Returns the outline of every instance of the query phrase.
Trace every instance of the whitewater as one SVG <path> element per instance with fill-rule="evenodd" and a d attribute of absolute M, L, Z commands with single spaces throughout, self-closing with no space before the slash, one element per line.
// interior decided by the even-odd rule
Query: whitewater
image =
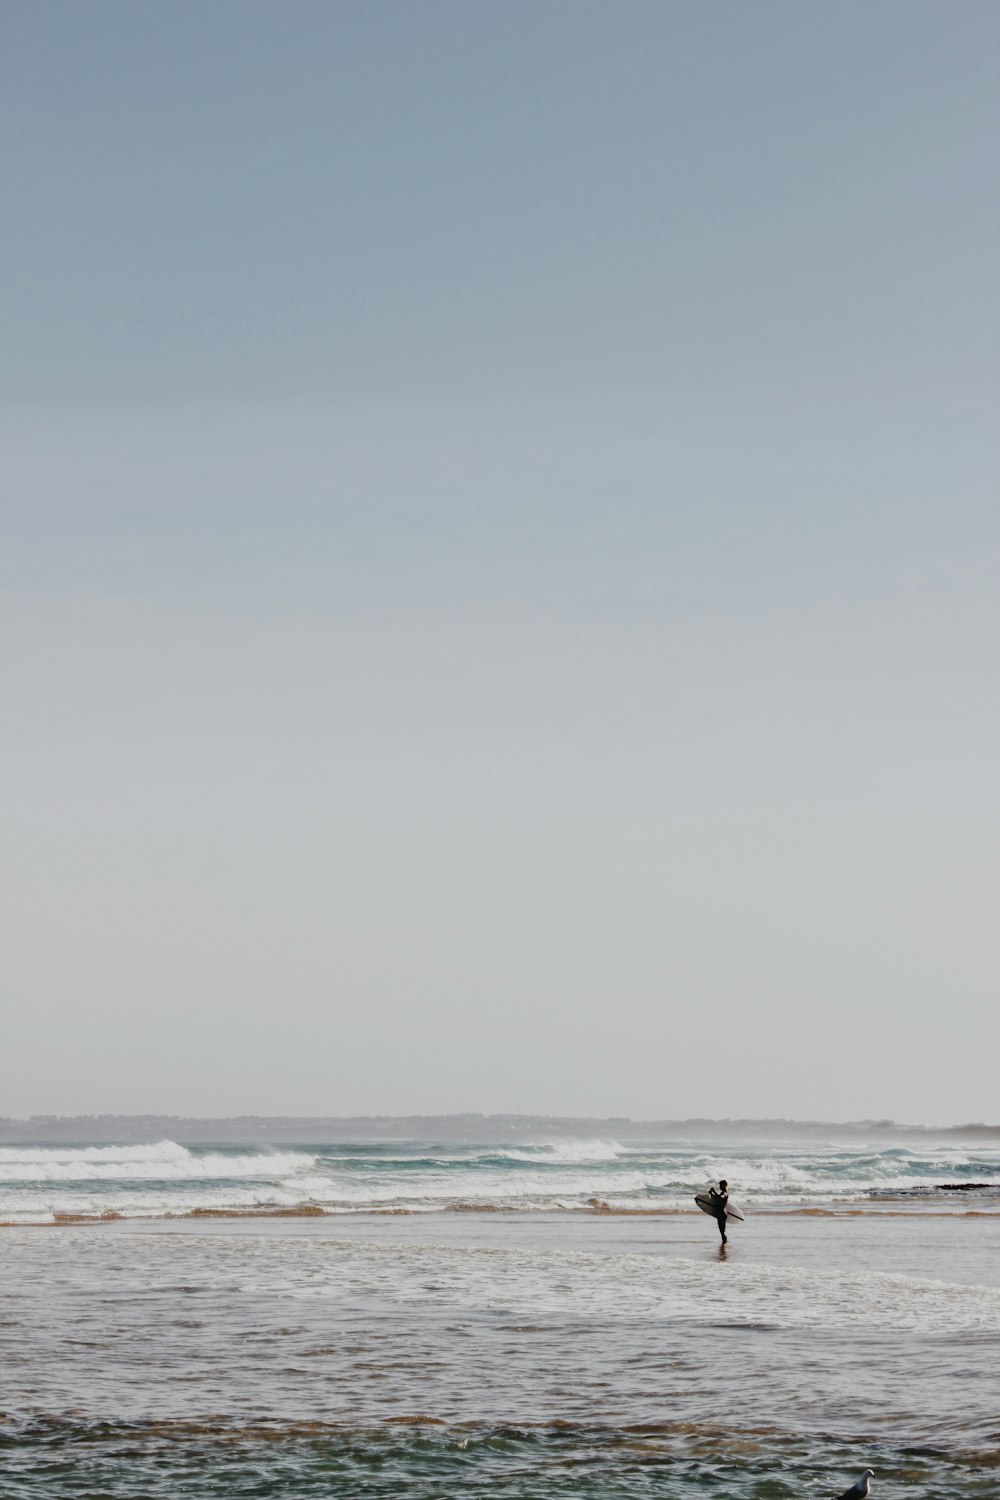
<path fill-rule="evenodd" d="M 1000 1145 L 928 1142 L 913 1146 L 836 1142 L 775 1145 L 771 1143 L 621 1142 L 597 1137 L 460 1144 L 436 1141 L 307 1143 L 291 1147 L 191 1146 L 167 1140 L 127 1145 L 0 1145 L 0 1222 L 51 1223 L 73 1219 L 281 1213 L 334 1214 L 469 1211 L 668 1213 L 693 1211 L 693 1194 L 725 1176 L 735 1199 L 749 1213 L 866 1211 L 983 1212 L 1000 1209 Z"/>

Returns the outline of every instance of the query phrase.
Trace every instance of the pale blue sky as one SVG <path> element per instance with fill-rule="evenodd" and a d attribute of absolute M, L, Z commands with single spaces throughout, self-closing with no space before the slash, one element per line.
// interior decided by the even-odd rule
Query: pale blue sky
<path fill-rule="evenodd" d="M 14 922 L 2 956 L 15 1040 L 0 1067 L 0 1113 L 82 1109 L 355 1113 L 482 1109 L 671 1116 L 725 1112 L 692 1059 L 715 1056 L 731 1114 L 955 1120 L 996 1116 L 997 966 L 997 314 L 1000 13 L 993 4 L 278 3 L 7 4 L 2 9 L 3 528 L 5 905 Z"/>
<path fill-rule="evenodd" d="M 64 3 L 4 5 L 5 279 L 13 293 L 7 388 L 18 398 L 53 400 L 371 397 L 593 389 L 669 380 L 792 381 L 920 379 L 949 384 L 985 374 L 994 351 L 984 302 L 995 299 L 998 14 L 993 4 L 787 4 L 389 3 Z"/>

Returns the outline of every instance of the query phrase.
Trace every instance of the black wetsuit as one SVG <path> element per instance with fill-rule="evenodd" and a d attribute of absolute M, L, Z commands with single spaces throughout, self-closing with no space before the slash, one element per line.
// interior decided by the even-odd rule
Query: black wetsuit
<path fill-rule="evenodd" d="M 726 1228 L 726 1212 L 728 1201 L 728 1192 L 720 1192 L 714 1188 L 709 1189 L 723 1245 L 727 1243 Z"/>

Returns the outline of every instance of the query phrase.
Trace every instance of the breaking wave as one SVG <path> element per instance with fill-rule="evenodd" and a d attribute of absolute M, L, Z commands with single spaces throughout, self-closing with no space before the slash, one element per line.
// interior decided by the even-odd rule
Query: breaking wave
<path fill-rule="evenodd" d="M 32 1147 L 0 1148 L 0 1182 L 152 1181 L 279 1177 L 313 1166 L 315 1158 L 299 1152 L 244 1152 L 230 1154 L 219 1150 L 197 1153 L 169 1140 L 149 1145 L 120 1145 L 101 1147 Z"/>
<path fill-rule="evenodd" d="M 950 1211 L 1000 1211 L 1000 1149 L 983 1145 L 971 1151 L 937 1145 L 925 1153 L 895 1147 L 881 1151 L 835 1144 L 753 1150 L 659 1143 L 628 1144 L 605 1138 L 551 1138 L 497 1143 L 369 1142 L 275 1148 L 244 1146 L 186 1146 L 168 1139 L 140 1145 L 0 1146 L 0 1221 L 47 1222 L 73 1216 L 113 1217 L 164 1216 L 197 1212 L 431 1212 L 475 1206 L 512 1211 L 594 1209 L 628 1212 L 691 1212 L 694 1193 L 724 1176 L 744 1211 L 836 1209 L 852 1205 L 917 1207 L 928 1200 Z"/>
<path fill-rule="evenodd" d="M 526 1143 L 518 1147 L 500 1148 L 492 1155 L 502 1160 L 539 1164 L 551 1163 L 568 1164 L 617 1160 L 625 1153 L 625 1148 L 617 1142 L 599 1139 L 582 1139 Z"/>

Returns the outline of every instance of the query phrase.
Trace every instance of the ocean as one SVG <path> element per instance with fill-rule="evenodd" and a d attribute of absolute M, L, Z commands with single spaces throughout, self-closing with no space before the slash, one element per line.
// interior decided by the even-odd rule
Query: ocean
<path fill-rule="evenodd" d="M 314 1143 L 268 1149 L 174 1144 L 0 1146 L 0 1489 L 3 1500 L 199 1500 L 203 1497 L 556 1497 L 722 1497 L 731 1500 L 837 1496 L 869 1466 L 876 1500 L 1000 1496 L 1000 1145 L 965 1141 L 772 1143 L 555 1138 L 519 1141 Z M 693 1194 L 723 1176 L 744 1215 L 723 1253 L 714 1221 L 694 1208 Z"/>

